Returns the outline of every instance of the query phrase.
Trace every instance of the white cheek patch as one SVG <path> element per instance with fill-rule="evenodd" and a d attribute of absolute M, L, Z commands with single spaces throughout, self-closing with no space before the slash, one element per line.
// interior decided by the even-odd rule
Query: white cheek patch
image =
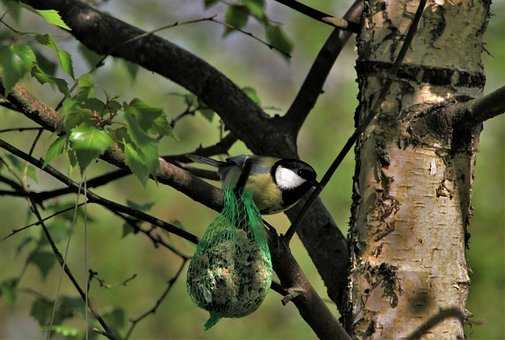
<path fill-rule="evenodd" d="M 276 182 L 280 188 L 285 189 L 292 189 L 298 187 L 302 184 L 306 182 L 306 180 L 298 175 L 293 171 L 287 168 L 281 167 L 283 166 L 278 166 L 275 173 L 275 178 Z"/>

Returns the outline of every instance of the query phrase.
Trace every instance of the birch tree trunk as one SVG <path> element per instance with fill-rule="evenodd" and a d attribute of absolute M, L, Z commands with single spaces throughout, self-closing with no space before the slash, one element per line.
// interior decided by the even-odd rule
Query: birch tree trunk
<path fill-rule="evenodd" d="M 445 115 L 444 107 L 481 95 L 485 81 L 481 58 L 483 47 L 483 35 L 489 15 L 490 0 L 428 0 L 415 37 L 401 67 L 394 78 L 389 93 L 381 104 L 378 118 L 373 121 L 356 146 L 356 164 L 350 238 L 351 270 L 348 294 L 347 328 L 358 338 L 387 339 L 404 337 L 444 307 L 457 307 L 464 311 L 469 287 L 468 265 L 464 254 L 469 235 L 466 229 L 471 215 L 470 198 L 478 135 L 482 127 L 454 127 Z M 388 71 L 401 46 L 418 5 L 419 0 L 365 0 L 364 29 L 358 38 L 359 59 L 357 64 L 360 105 L 356 114 L 357 125 L 367 115 L 385 79 L 393 76 Z M 462 324 L 454 319 L 446 319 L 424 335 L 426 339 L 455 339 L 464 337 Z"/>

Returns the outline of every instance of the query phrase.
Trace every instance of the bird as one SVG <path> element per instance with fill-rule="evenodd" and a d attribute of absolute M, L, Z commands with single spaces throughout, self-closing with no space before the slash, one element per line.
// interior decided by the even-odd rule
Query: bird
<path fill-rule="evenodd" d="M 250 155 L 239 155 L 228 158 L 224 161 L 198 155 L 191 154 L 187 156 L 194 162 L 206 164 L 216 168 L 221 181 L 224 187 L 238 188 L 251 193 L 255 204 L 262 214 L 275 214 L 286 210 L 296 205 L 309 190 L 319 185 L 316 179 L 317 175 L 314 169 L 306 162 L 296 159 L 279 158 L 266 156 Z"/>

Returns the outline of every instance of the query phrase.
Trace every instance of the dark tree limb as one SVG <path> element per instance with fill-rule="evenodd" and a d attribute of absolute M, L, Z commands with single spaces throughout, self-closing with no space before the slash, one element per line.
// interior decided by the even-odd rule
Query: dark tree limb
<path fill-rule="evenodd" d="M 270 232 L 269 244 L 272 255 L 272 264 L 274 269 L 278 275 L 282 286 L 288 294 L 283 301 L 284 304 L 291 300 L 296 305 L 302 317 L 313 329 L 320 339 L 336 339 L 349 340 L 351 339 L 339 322 L 336 320 L 324 302 L 319 296 L 305 276 L 298 264 L 292 255 L 287 243 L 282 239 Z M 291 293 L 296 291 L 296 295 Z"/>
<path fill-rule="evenodd" d="M 284 118 L 291 128 L 293 135 L 297 135 L 307 116 L 315 105 L 317 100 L 322 92 L 323 86 L 328 76 L 335 61 L 352 34 L 351 32 L 341 30 L 337 28 L 332 32 L 319 52 L 313 64 L 293 102 L 287 112 Z M 344 16 L 347 20 L 359 23 L 363 9 L 363 0 L 356 0 L 348 10 Z"/>
<path fill-rule="evenodd" d="M 312 203 L 318 196 L 327 184 L 358 138 L 366 129 L 370 123 L 374 120 L 378 113 L 380 105 L 387 94 L 392 83 L 392 78 L 388 77 L 384 82 L 378 95 L 375 100 L 369 113 L 348 139 L 338 154 L 325 173 L 318 187 L 311 192 L 309 197 L 301 209 L 299 214 L 287 231 L 284 237 L 288 242 L 294 235 L 297 229 L 302 222 Z M 404 41 L 398 54 L 395 59 L 390 73 L 395 76 L 405 56 L 417 30 L 417 27 L 422 16 L 427 0 L 420 0 L 415 15 L 409 28 Z"/>
<path fill-rule="evenodd" d="M 222 192 L 217 188 L 209 184 L 179 167 L 160 158 L 160 169 L 156 178 L 158 182 L 169 185 L 183 193 L 194 200 L 215 209 L 219 209 L 222 205 Z M 49 106 L 33 97 L 26 88 L 18 84 L 15 86 L 14 90 L 8 97 L 8 101 L 1 101 L 0 105 L 21 113 L 39 124 L 47 130 L 52 131 L 61 131 L 63 128 L 63 121 L 59 114 Z M 112 150 L 103 155 L 102 159 L 120 168 L 126 169 L 127 168 L 123 161 L 123 155 L 119 147 L 115 145 Z M 0 82 L 0 90 L 3 89 Z"/>
<path fill-rule="evenodd" d="M 225 136 L 220 141 L 215 144 L 205 147 L 201 146 L 195 149 L 191 154 L 196 154 L 202 156 L 208 157 L 223 154 L 227 154 L 232 145 L 238 140 L 231 132 Z M 192 163 L 193 161 L 187 157 L 187 153 L 183 154 L 175 155 L 168 155 L 162 156 L 163 159 L 170 162 L 175 161 L 179 163 Z"/>
<path fill-rule="evenodd" d="M 361 25 L 346 17 L 342 18 L 338 18 L 332 15 L 323 12 L 314 8 L 308 6 L 298 1 L 294 0 L 275 0 L 275 1 L 284 5 L 313 19 L 319 21 L 337 28 L 341 30 L 345 30 L 354 33 L 360 33 Z"/>
<path fill-rule="evenodd" d="M 82 1 L 74 0 L 23 0 L 23 2 L 37 9 L 53 9 L 58 10 L 62 18 L 71 29 L 71 34 L 88 48 L 99 54 L 119 57 L 139 65 L 146 69 L 157 73 L 169 79 L 182 86 L 197 96 L 220 116 L 237 137 L 258 149 L 262 147 L 261 138 L 257 138 L 259 133 L 266 135 L 270 133 L 276 133 L 276 129 L 262 109 L 255 103 L 236 85 L 224 75 L 205 61 L 174 44 L 155 35 L 147 35 L 138 40 L 134 38 L 147 33 L 142 30 L 95 9 Z M 132 42 L 116 47 L 117 44 L 128 40 Z"/>
<path fill-rule="evenodd" d="M 296 158 L 296 139 L 289 135 L 285 120 L 278 118 L 271 119 L 236 86 L 231 81 L 205 62 L 186 51 L 165 40 L 155 36 L 147 36 L 115 51 L 112 55 L 123 58 L 175 81 L 201 98 L 206 104 L 220 115 L 228 128 L 256 154 L 278 156 L 286 158 Z M 345 238 L 320 201 L 311 208 L 313 219 L 306 219 L 306 224 L 300 228 L 301 239 L 328 288 L 328 294 L 335 301 L 345 287 L 339 280 L 347 270 L 347 251 Z M 58 9 L 65 21 L 72 29 L 72 34 L 86 46 L 98 53 L 107 53 L 111 47 L 111 41 L 121 42 L 143 34 L 141 30 L 93 9 L 87 5 L 75 0 L 25 0 L 26 3 L 42 9 Z M 161 161 L 158 181 L 170 185 L 199 203 L 211 203 L 214 209 L 218 209 L 222 203 L 222 197 L 219 190 L 209 190 L 209 185 L 182 169 L 165 161 Z M 105 155 L 104 159 L 116 165 L 124 167 L 122 160 L 116 151 Z M 58 117 L 53 116 L 46 119 L 46 125 L 54 118 L 54 127 L 59 126 Z M 32 112 L 23 112 L 34 120 L 42 121 Z M 345 254 L 345 258 L 331 258 L 328 254 Z"/>
<path fill-rule="evenodd" d="M 285 290 L 292 288 L 298 289 L 300 294 L 292 299 L 304 319 L 319 337 L 323 339 L 350 339 L 340 324 L 333 316 L 305 276 L 284 242 L 271 232 L 271 240 L 270 244 L 274 269 L 278 275 Z M 150 215 L 103 198 L 88 190 L 86 196 L 89 202 L 98 204 L 115 213 L 125 214 L 143 221 L 148 222 L 196 244 L 198 240 L 195 235 L 160 220 Z M 0 139 L 0 147 L 46 172 L 78 192 L 79 185 L 49 165 L 43 166 L 43 160 L 38 160 Z M 44 225 L 41 217 L 38 216 L 40 223 Z"/>
<path fill-rule="evenodd" d="M 474 126 L 499 115 L 505 113 L 505 85 L 489 94 L 456 107 L 455 123 L 459 125 Z"/>

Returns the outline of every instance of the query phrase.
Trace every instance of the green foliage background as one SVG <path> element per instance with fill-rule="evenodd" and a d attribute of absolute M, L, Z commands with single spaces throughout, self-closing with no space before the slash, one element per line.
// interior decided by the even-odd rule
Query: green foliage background
<path fill-rule="evenodd" d="M 320 47 L 330 32 L 330 28 L 268 1 L 267 12 L 271 20 L 283 23 L 282 28 L 294 43 L 293 58 L 288 62 L 280 54 L 237 32 L 222 38 L 224 27 L 208 22 L 171 29 L 159 34 L 202 57 L 221 70 L 242 87 L 251 86 L 255 88 L 264 106 L 280 108 L 267 111 L 273 114 L 285 112 Z M 476 170 L 473 197 L 474 216 L 470 230 L 472 234 L 468 256 L 472 271 L 472 283 L 468 306 L 476 323 L 467 330 L 470 339 L 505 339 L 503 316 L 505 312 L 505 212 L 505 118 L 501 116 L 486 123 L 482 134 Z M 144 236 L 130 234 L 122 238 L 123 222 L 97 206 L 89 205 L 90 266 L 113 287 L 104 289 L 94 283 L 90 294 L 99 310 L 105 313 L 121 306 L 127 318 L 134 318 L 152 306 L 181 261 L 164 249 L 155 249 Z M 242 320 L 226 319 L 206 334 L 201 327 L 209 315 L 192 304 L 186 292 L 184 274 L 176 284 L 157 313 L 138 325 L 132 339 L 309 339 L 314 337 L 309 327 L 302 321 L 293 305 L 282 306 L 278 295 L 271 293 L 257 312 Z M 352 129 L 356 97 L 353 44 L 350 43 L 339 58 L 325 87 L 325 94 L 321 97 L 303 129 L 299 142 L 301 156 L 322 173 Z M 150 182 L 144 187 L 133 176 L 94 191 L 122 203 L 129 200 L 139 204 L 153 202 L 151 213 L 165 220 L 174 221 L 200 236 L 215 214 L 170 188 Z M 97 88 L 128 102 L 136 96 L 153 106 L 162 108 L 171 118 L 184 110 L 184 102 L 167 94 L 184 90 L 155 74 L 139 70 L 134 81 L 131 76 L 137 71 L 120 61 L 108 60 L 95 78 Z M 36 321 L 29 316 L 35 296 L 26 288 L 33 288 L 49 297 L 53 296 L 60 271 L 54 267 L 48 272 L 45 281 L 35 265 L 29 265 L 23 277 L 15 302 L 11 304 L 5 291 L 0 298 L 0 339 L 39 339 L 41 334 Z M 176 21 L 202 17 L 215 13 L 223 17 L 226 7 L 221 4 L 204 11 L 202 1 L 177 0 L 121 1 L 110 0 L 102 6 L 118 17 L 148 30 Z M 159 147 L 161 154 L 173 154 L 190 151 L 201 144 L 213 144 L 218 139 L 218 122 L 216 117 L 210 122 L 200 114 L 181 120 L 174 129 L 178 140 L 165 138 Z M 486 92 L 505 84 L 505 26 L 504 3 L 497 0 L 486 36 L 488 55 L 484 56 L 487 78 Z M 351 200 L 351 179 L 354 163 L 351 155 L 346 160 L 322 195 L 342 230 L 346 232 Z M 0 244 L 0 281 L 18 276 L 30 251 L 30 244 L 16 255 L 18 245 L 26 235 L 38 236 L 40 231 L 36 227 Z M 78 76 L 90 68 L 79 54 L 76 42 L 61 40 L 63 35 L 30 14 L 22 14 L 20 26 L 24 31 L 53 32 L 63 47 L 73 54 L 75 71 Z M 0 235 L 28 221 L 26 201 L 0 196 Z M 81 218 L 76 225 L 69 258 L 70 265 L 81 281 L 85 279 L 83 252 L 83 222 Z M 325 289 L 306 253 L 296 239 L 294 254 L 319 292 L 324 295 Z M 48 87 L 26 80 L 27 84 L 38 97 L 54 106 L 61 95 Z M 16 113 L 0 109 L 1 128 L 34 125 Z M 317 1 L 306 2 L 327 12 L 343 13 L 348 1 Z M 38 181 L 30 180 L 32 190 L 44 190 L 59 187 L 57 182 L 38 171 Z M 33 132 L 8 134 L 8 140 L 27 150 L 33 138 Z M 34 154 L 42 157 L 54 138 L 45 133 Z M 246 28 L 260 37 L 265 36 L 262 25 L 250 18 Z M 171 236 L 170 242 L 189 254 L 193 252 L 192 245 Z M 287 227 L 287 220 L 282 214 L 268 218 L 282 231 Z M 90 168 L 88 177 L 111 169 L 100 161 Z M 74 289 L 65 281 L 62 290 L 63 295 L 75 296 Z M 231 150 L 232 154 L 248 152 L 243 145 L 237 144 Z M 134 274 L 138 275 L 126 286 L 113 286 Z M 54 164 L 66 171 L 69 163 L 59 158 Z M 81 327 L 83 323 L 74 317 L 66 325 Z M 72 202 L 72 196 L 57 200 L 61 203 Z M 72 176 L 79 180 L 79 171 L 73 171 Z"/>

